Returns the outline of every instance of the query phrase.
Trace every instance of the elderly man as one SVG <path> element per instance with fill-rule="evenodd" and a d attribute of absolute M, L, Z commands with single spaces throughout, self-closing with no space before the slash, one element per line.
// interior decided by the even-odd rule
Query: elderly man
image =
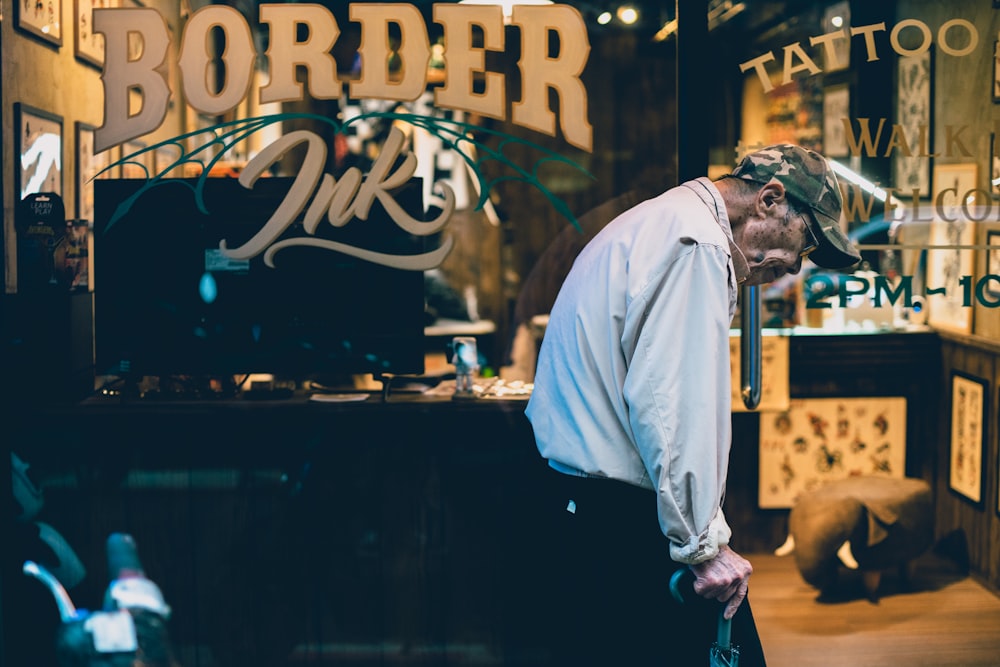
<path fill-rule="evenodd" d="M 746 597 L 752 565 L 729 547 L 731 532 L 722 511 L 731 439 L 729 332 L 740 284 L 759 285 L 799 271 L 806 255 L 822 267 L 847 268 L 861 257 L 841 231 L 842 196 L 834 173 L 823 156 L 795 145 L 774 145 L 746 156 L 732 173 L 715 182 L 700 177 L 636 205 L 608 224 L 579 254 L 556 299 L 540 351 L 533 394 L 527 408 L 539 451 L 551 468 L 549 501 L 554 548 L 542 565 L 550 578 L 556 665 L 705 665 L 720 603 L 733 623 L 733 641 L 742 646 L 742 667 L 764 664 L 764 656 Z M 676 568 L 690 568 L 696 594 L 715 603 L 680 605 L 671 599 L 667 584 Z"/>

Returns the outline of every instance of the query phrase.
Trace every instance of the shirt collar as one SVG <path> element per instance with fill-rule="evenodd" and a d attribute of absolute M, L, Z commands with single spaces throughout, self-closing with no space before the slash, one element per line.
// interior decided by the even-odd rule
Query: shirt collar
<path fill-rule="evenodd" d="M 682 184 L 695 192 L 710 210 L 729 241 L 731 256 L 734 268 L 735 277 L 738 284 L 742 284 L 749 277 L 750 271 L 748 263 L 744 255 L 733 239 L 732 229 L 724 199 L 718 189 L 708 177 L 700 177 Z"/>

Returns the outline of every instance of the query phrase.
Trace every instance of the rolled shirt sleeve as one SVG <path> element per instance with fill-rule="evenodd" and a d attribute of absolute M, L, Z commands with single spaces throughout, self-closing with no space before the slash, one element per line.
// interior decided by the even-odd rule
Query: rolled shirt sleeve
<path fill-rule="evenodd" d="M 673 265 L 639 290 L 628 306 L 622 338 L 623 349 L 629 361 L 624 387 L 632 435 L 656 493 L 659 523 L 670 544 L 670 555 L 675 561 L 694 564 L 716 557 L 720 547 L 729 543 L 731 531 L 722 512 L 731 438 L 731 407 L 729 346 L 730 286 L 719 277 L 729 275 L 729 255 L 717 245 L 689 240 L 690 248 L 676 258 Z"/>

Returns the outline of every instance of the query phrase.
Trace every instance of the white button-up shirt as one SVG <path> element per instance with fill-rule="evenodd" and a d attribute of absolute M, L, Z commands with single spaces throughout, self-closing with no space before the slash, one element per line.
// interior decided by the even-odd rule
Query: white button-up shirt
<path fill-rule="evenodd" d="M 713 558 L 731 535 L 722 510 L 731 441 L 729 329 L 735 311 L 739 276 L 745 278 L 746 262 L 731 246 L 732 233 L 722 196 L 708 178 L 693 180 L 628 210 L 606 226 L 580 253 L 554 303 L 540 351 L 533 392 L 527 408 L 540 453 L 558 470 L 610 478 L 655 490 L 659 521 L 674 561 L 696 563 Z M 737 253 L 738 274 L 731 254 Z"/>

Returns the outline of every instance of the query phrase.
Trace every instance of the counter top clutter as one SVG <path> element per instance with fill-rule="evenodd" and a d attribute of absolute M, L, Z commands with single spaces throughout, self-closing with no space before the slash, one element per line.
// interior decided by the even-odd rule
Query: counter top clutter
<path fill-rule="evenodd" d="M 424 327 L 424 337 L 449 336 L 468 336 L 483 335 L 495 333 L 496 329 L 495 323 L 489 320 L 465 321 L 439 318 L 431 324 Z"/>
<path fill-rule="evenodd" d="M 548 489 L 548 468 L 539 456 L 524 408 L 531 384 L 474 376 L 472 390 L 491 399 L 455 400 L 454 369 L 435 377 L 396 375 L 387 395 L 378 382 L 370 390 L 333 382 L 328 386 L 296 386 L 287 398 L 196 398 L 100 393 L 81 401 L 36 400 L 18 407 L 8 402 L 6 443 L 37 471 L 47 471 L 45 521 L 63 532 L 88 568 L 105 562 L 103 537 L 117 529 L 131 532 L 150 554 L 161 554 L 147 565 L 176 612 L 177 645 L 211 653 L 216 665 L 279 664 L 299 646 L 352 649 L 408 639 L 410 646 L 486 650 L 476 662 L 530 662 L 547 627 L 542 609 L 522 604 L 547 583 L 530 561 L 547 535 L 533 523 L 539 512 L 535 500 Z M 792 398 L 904 396 L 907 402 L 907 475 L 929 478 L 936 464 L 937 384 L 927 380 L 940 376 L 941 341 L 935 332 L 865 335 L 789 335 L 789 391 Z M 731 525 L 751 528 L 739 531 L 747 553 L 771 550 L 788 534 L 788 514 L 759 507 L 760 416 L 737 413 L 733 419 L 733 447 L 726 513 Z M 79 598 L 100 600 L 104 592 L 95 586 Z M 5 579 L 5 603 L 20 610 Z M 853 556 L 865 568 L 864 549 L 856 548 Z M 464 653 L 437 662 L 463 662 Z M 405 659 L 383 654 L 382 662 Z M 10 620 L 24 624 L 20 612 Z"/>
<path fill-rule="evenodd" d="M 516 380 L 507 381 L 501 378 L 478 378 L 473 381 L 473 393 L 476 398 L 489 399 L 529 400 L 533 387 L 533 383 Z M 433 396 L 450 397 L 455 394 L 456 386 L 455 380 L 446 380 L 427 390 L 426 395 Z"/>
<path fill-rule="evenodd" d="M 106 378 L 103 387 L 77 404 L 80 408 L 118 407 L 129 408 L 163 406 L 187 406 L 195 409 L 212 405 L 251 406 L 267 406 L 346 403 L 368 405 L 449 403 L 458 398 L 474 403 L 478 400 L 524 402 L 531 396 L 533 383 L 494 377 L 473 376 L 470 391 L 456 398 L 456 374 L 452 371 L 422 375 L 388 375 L 377 379 L 367 376 L 355 378 L 355 383 L 324 384 L 312 381 L 296 382 L 270 380 L 270 376 L 254 375 L 254 382 L 209 380 L 143 378 L 138 382 L 130 384 L 116 378 Z"/>

